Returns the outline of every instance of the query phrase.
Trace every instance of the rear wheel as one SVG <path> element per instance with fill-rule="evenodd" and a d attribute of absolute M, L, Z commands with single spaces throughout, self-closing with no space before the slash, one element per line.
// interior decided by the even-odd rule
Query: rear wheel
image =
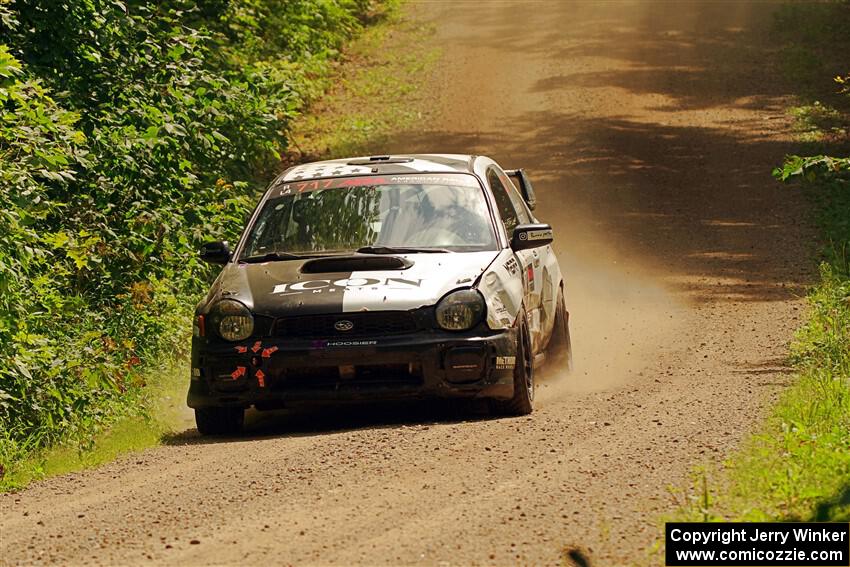
<path fill-rule="evenodd" d="M 513 396 L 510 400 L 494 402 L 495 413 L 514 416 L 527 415 L 533 411 L 534 389 L 534 359 L 531 347 L 531 341 L 525 311 L 521 308 L 519 318 L 519 326 L 517 332 L 517 342 L 514 373 L 514 391 Z"/>
<path fill-rule="evenodd" d="M 561 370 L 568 372 L 573 371 L 573 358 L 569 325 L 569 315 L 565 305 L 563 290 L 559 290 L 557 300 L 554 324 L 552 333 L 547 350 L 547 354 L 553 366 Z"/>
<path fill-rule="evenodd" d="M 242 429 L 244 421 L 244 409 L 237 407 L 206 407 L 195 409 L 195 419 L 198 431 L 202 435 L 234 435 L 240 433 Z"/>

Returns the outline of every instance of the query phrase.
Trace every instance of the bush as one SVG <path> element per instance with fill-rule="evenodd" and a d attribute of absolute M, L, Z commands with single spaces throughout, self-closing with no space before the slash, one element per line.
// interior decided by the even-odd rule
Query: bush
<path fill-rule="evenodd" d="M 164 354 L 185 352 L 192 300 L 208 283 L 211 271 L 196 259 L 195 250 L 205 240 L 235 238 L 263 179 L 276 167 L 287 143 L 286 126 L 309 98 L 319 91 L 330 61 L 345 40 L 358 31 L 372 4 L 359 0 L 208 0 L 204 2 L 137 0 L 82 0 L 61 3 L 36 0 L 0 0 L 0 179 L 0 346 L 0 473 L 23 453 L 71 437 L 85 442 L 91 432 L 133 408 L 146 369 Z"/>

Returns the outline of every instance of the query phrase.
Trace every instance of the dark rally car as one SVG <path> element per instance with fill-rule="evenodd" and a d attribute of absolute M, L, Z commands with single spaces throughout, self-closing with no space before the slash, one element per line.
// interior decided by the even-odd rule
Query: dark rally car
<path fill-rule="evenodd" d="M 448 397 L 483 398 L 499 413 L 521 415 L 533 411 L 535 367 L 547 354 L 566 370 L 571 364 L 570 336 L 561 271 L 551 247 L 552 228 L 533 217 L 534 193 L 523 170 L 506 172 L 488 157 L 460 155 L 407 155 L 344 159 L 299 165 L 284 172 L 270 185 L 233 251 L 223 241 L 204 245 L 201 258 L 224 266 L 209 292 L 196 308 L 188 405 L 193 408 L 201 434 L 234 433 L 241 430 L 245 409 L 252 406 L 262 410 L 313 402 Z"/>

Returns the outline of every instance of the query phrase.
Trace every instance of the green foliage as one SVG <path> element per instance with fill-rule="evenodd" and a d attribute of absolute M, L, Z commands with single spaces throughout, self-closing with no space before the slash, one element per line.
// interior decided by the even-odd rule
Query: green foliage
<path fill-rule="evenodd" d="M 806 103 L 790 108 L 790 113 L 794 118 L 794 129 L 799 140 L 803 142 L 820 142 L 847 135 L 850 131 L 846 119 L 840 111 L 817 100 L 810 104 Z"/>
<path fill-rule="evenodd" d="M 197 245 L 206 240 L 235 238 L 262 180 L 276 167 L 287 144 L 286 127 L 307 99 L 320 91 L 321 78 L 343 42 L 361 28 L 360 16 L 375 10 L 366 0 L 209 0 L 205 2 L 137 0 L 79 0 L 72 2 L 44 2 L 40 0 L 0 0 L 0 201 L 0 373 L 0 473 L 29 451 L 72 437 L 82 443 L 117 416 L 134 411 L 143 383 L 142 372 L 164 353 L 179 355 L 187 349 L 190 306 L 212 275 L 196 258 Z"/>
<path fill-rule="evenodd" d="M 801 177 L 809 182 L 846 180 L 850 175 L 850 158 L 840 158 L 821 155 L 803 157 L 794 155 L 788 157 L 782 167 L 774 170 L 774 176 L 783 181 L 787 181 L 795 177 Z"/>
<path fill-rule="evenodd" d="M 299 61 L 307 57 L 327 57 L 336 55 L 344 40 L 360 30 L 361 18 L 365 18 L 376 8 L 368 0 L 244 0 L 237 2 L 220 2 L 216 10 L 217 22 L 212 29 L 224 38 L 223 45 L 237 43 L 242 46 L 234 56 L 267 61 Z M 209 11 L 204 18 L 209 21 Z"/>
<path fill-rule="evenodd" d="M 178 435 L 192 424 L 191 411 L 185 406 L 185 361 L 179 360 L 163 360 L 162 365 L 148 366 L 143 375 L 152 379 L 142 388 L 131 389 L 122 396 L 124 411 L 119 407 L 112 407 L 114 421 L 105 429 L 77 444 L 60 444 L 37 451 L 27 451 L 25 446 L 17 444 L 20 454 L 14 459 L 14 465 L 0 480 L 0 492 L 23 488 L 32 481 L 49 476 L 71 472 L 105 463 L 127 452 L 136 451 L 155 445 L 162 439 L 172 435 Z M 7 443 L 4 447 L 13 448 L 12 444 Z M 145 408 L 141 413 L 135 408 Z"/>

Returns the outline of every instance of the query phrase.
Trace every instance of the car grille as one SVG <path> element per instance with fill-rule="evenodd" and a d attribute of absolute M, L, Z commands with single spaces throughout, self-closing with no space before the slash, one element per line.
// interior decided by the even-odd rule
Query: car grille
<path fill-rule="evenodd" d="M 382 336 L 408 333 L 416 331 L 418 327 L 415 319 L 410 312 L 392 311 L 383 312 L 365 312 L 280 318 L 275 322 L 274 335 L 279 337 L 296 338 L 316 338 Z M 351 328 L 347 330 L 338 330 L 336 324 L 342 321 L 351 322 Z"/>

